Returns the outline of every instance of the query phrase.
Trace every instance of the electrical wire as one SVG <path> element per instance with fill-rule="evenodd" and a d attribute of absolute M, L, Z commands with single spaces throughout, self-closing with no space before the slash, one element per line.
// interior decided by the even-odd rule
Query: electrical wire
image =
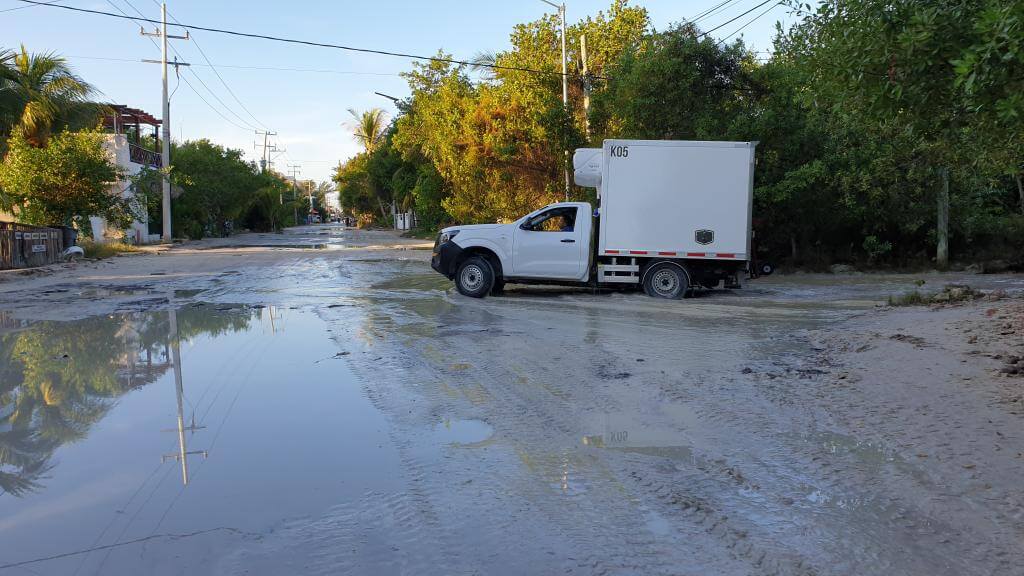
<path fill-rule="evenodd" d="M 35 7 L 30 5 L 31 6 L 21 6 L 0 10 L 0 14 L 1 13 L 9 12 Z M 49 0 L 49 1 L 41 3 L 47 5 L 54 4 L 63 0 Z"/>
<path fill-rule="evenodd" d="M 396 72 L 392 73 L 336 70 L 330 69 L 296 68 L 282 67 L 256 66 L 229 64 L 218 63 L 216 66 L 223 68 L 264 71 L 277 71 L 311 73 L 335 74 L 344 75 L 359 75 L 380 76 L 401 77 L 402 73 Z M 65 55 L 64 58 L 105 61 L 120 62 L 142 64 L 138 59 L 110 57 L 105 57 L 78 55 Z M 198 63 L 192 63 L 190 67 L 207 67 L 210 65 Z"/>
<path fill-rule="evenodd" d="M 238 104 L 254 121 L 266 130 L 271 130 L 268 126 L 260 121 L 245 105 L 238 97 L 221 75 L 202 49 L 194 35 L 190 38 L 193 44 L 227 91 Z M 180 25 L 180 22 L 168 10 L 167 14 L 172 20 Z M 159 2 L 153 0 L 154 5 L 161 6 Z M 123 0 L 127 3 L 131 6 L 130 0 Z M 138 12 L 141 14 L 137 9 L 134 9 Z"/>
<path fill-rule="evenodd" d="M 774 9 L 782 4 L 782 2 L 778 2 L 770 6 L 765 10 L 733 32 L 728 35 L 721 38 L 718 43 L 721 44 L 725 42 L 729 38 L 735 35 L 744 29 L 752 23 L 757 20 L 764 16 Z"/>
<path fill-rule="evenodd" d="M 702 20 L 704 20 L 721 12 L 737 1 L 738 0 L 725 0 L 699 14 L 691 19 L 690 22 L 695 24 Z"/>
<path fill-rule="evenodd" d="M 424 56 L 414 54 L 348 46 L 336 44 L 291 38 L 282 37 L 183 23 L 178 22 L 177 26 L 191 30 L 197 30 L 241 37 L 266 40 L 292 44 L 326 48 L 363 53 L 453 64 L 464 66 L 475 66 L 497 70 L 516 71 L 544 75 L 582 77 L 579 72 L 565 72 L 542 70 L 534 68 L 478 63 L 450 58 Z M 91 9 L 53 4 L 47 4 L 38 0 L 18 0 L 24 3 L 68 10 L 76 12 L 107 16 L 122 19 L 137 20 L 126 15 Z M 161 21 L 148 18 L 139 19 L 150 23 L 161 24 Z M 606 80 L 605 76 L 591 75 L 592 78 Z"/>
<path fill-rule="evenodd" d="M 176 77 L 180 80 L 184 80 L 186 84 L 209 108 L 226 121 L 239 128 L 245 130 L 252 130 L 256 129 L 227 105 L 220 98 L 202 79 L 199 75 L 194 72 L 191 73 L 199 82 L 225 109 L 241 121 L 246 127 L 241 126 L 237 123 L 228 118 L 215 107 L 189 82 L 187 78 L 180 75 L 179 67 L 175 66 Z M 106 0 L 112 7 L 118 11 L 122 15 L 110 14 L 113 16 L 130 20 L 142 26 L 142 21 L 153 22 L 147 18 L 136 8 L 131 4 L 129 0 L 123 0 L 134 10 L 140 14 L 140 18 L 137 19 L 129 15 L 111 0 Z M 168 46 L 177 57 L 183 57 L 172 44 L 168 43 Z M 151 36 L 146 36 L 157 49 L 161 49 Z"/>
<path fill-rule="evenodd" d="M 186 84 L 207 106 L 228 123 L 242 130 L 249 131 L 255 129 L 251 126 L 243 126 L 233 121 L 222 113 L 207 100 L 200 93 L 189 81 L 187 77 L 183 76 L 181 78 Z M 200 78 L 194 75 L 198 79 L 202 82 Z"/>
<path fill-rule="evenodd" d="M 778 0 L 764 0 L 764 1 L 739 15 L 699 35 L 698 38 L 702 38 L 709 35 L 713 32 L 738 19 L 769 3 Z M 25 2 L 29 0 L 21 0 Z"/>

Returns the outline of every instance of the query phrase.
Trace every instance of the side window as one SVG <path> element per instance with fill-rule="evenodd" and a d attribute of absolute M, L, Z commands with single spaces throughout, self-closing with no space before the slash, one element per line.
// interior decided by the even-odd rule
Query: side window
<path fill-rule="evenodd" d="M 573 207 L 559 207 L 543 212 L 535 216 L 521 226 L 525 230 L 547 232 L 574 232 L 577 208 Z"/>

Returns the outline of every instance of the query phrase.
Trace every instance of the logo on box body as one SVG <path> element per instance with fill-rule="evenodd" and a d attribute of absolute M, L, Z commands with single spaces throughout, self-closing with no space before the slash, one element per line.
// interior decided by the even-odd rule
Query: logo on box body
<path fill-rule="evenodd" d="M 698 244 L 705 245 L 711 244 L 714 240 L 714 231 L 706 229 L 695 230 L 695 240 Z"/>

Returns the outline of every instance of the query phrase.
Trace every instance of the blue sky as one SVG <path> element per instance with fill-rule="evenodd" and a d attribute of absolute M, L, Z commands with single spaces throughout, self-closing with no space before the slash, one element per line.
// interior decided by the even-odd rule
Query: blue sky
<path fill-rule="evenodd" d="M 409 91 L 398 74 L 411 66 L 407 59 L 354 53 L 197 32 L 194 41 L 171 41 L 185 62 L 206 64 L 197 45 L 217 68 L 234 97 L 208 66 L 194 66 L 184 75 L 195 89 L 182 81 L 172 99 L 172 131 L 175 138 L 205 138 L 243 150 L 254 159 L 254 129 L 266 126 L 279 133 L 274 167 L 285 173 L 288 164 L 301 164 L 300 178 L 328 179 L 334 164 L 358 151 L 344 127 L 348 108 L 380 107 L 394 114 L 391 102 L 373 94 L 377 91 L 403 98 Z M 430 55 L 442 49 L 458 58 L 468 58 L 480 51 L 499 51 L 509 47 L 508 35 L 514 24 L 535 19 L 553 9 L 539 0 L 443 0 L 307 1 L 279 2 L 223 0 L 172 0 L 168 5 L 169 14 L 185 23 L 394 51 Z M 30 51 L 53 51 L 66 56 L 77 72 L 101 91 L 105 100 L 140 108 L 160 117 L 160 65 L 140 63 L 139 58 L 159 59 L 159 49 L 139 33 L 137 23 L 39 6 L 0 13 L 1 47 L 13 48 L 23 42 Z M 632 4 L 647 7 L 656 29 L 687 19 L 720 2 L 716 0 L 634 0 Z M 769 50 L 776 20 L 791 21 L 787 8 L 779 6 L 743 30 L 743 37 L 758 50 Z M 57 0 L 66 5 L 117 13 L 112 4 L 134 16 L 132 5 L 148 17 L 159 18 L 157 0 Z M 763 0 L 733 0 L 724 10 L 700 23 L 707 30 L 759 4 Z M 611 0 L 567 0 L 570 23 L 608 8 Z M 764 10 L 768 5 L 720 29 L 715 36 L 732 32 Z M 331 72 L 303 72 L 239 67 L 292 68 L 326 70 Z M 16 0 L 0 0 L 0 11 L 26 5 Z"/>

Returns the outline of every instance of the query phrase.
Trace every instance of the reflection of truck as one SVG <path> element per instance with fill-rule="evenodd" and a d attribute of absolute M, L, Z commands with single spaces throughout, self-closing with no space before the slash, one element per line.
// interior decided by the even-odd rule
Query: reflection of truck
<path fill-rule="evenodd" d="M 650 296 L 678 299 L 694 287 L 738 287 L 739 274 L 745 269 L 749 255 L 755 142 L 714 142 L 606 140 L 600 149 L 578 149 L 574 156 L 575 178 L 577 185 L 597 188 L 600 207 L 596 212 L 588 202 L 555 203 L 529 214 L 512 223 L 448 227 L 436 239 L 432 268 L 454 280 L 460 293 L 478 298 L 501 289 L 506 282 L 603 286 L 641 285 Z"/>

